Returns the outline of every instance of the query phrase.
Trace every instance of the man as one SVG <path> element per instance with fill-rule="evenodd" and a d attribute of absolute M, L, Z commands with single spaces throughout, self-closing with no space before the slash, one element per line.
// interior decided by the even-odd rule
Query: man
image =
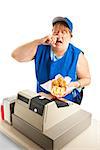
<path fill-rule="evenodd" d="M 79 97 L 80 93 L 77 89 L 82 88 L 90 84 L 91 77 L 90 76 L 89 70 L 88 63 L 82 51 L 74 46 L 70 42 L 72 35 L 73 24 L 72 23 L 68 18 L 62 17 L 57 17 L 53 19 L 52 23 L 53 27 L 52 31 L 52 35 L 45 36 L 44 38 L 38 39 L 24 45 L 15 49 L 12 55 L 13 58 L 20 62 L 30 61 L 35 58 L 35 68 L 37 80 L 37 92 L 43 92 L 48 93 L 47 91 L 43 89 L 40 85 L 48 81 L 49 80 L 54 79 L 57 74 L 61 74 L 64 77 L 69 75 L 72 79 L 71 84 L 70 82 L 69 87 L 75 87 L 75 90 L 66 92 L 64 96 L 64 98 L 75 102 L 79 104 L 81 103 L 81 101 Z"/>

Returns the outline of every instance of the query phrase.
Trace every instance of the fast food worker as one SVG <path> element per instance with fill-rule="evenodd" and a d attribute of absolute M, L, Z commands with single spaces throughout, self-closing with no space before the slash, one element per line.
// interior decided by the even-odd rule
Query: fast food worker
<path fill-rule="evenodd" d="M 21 46 L 15 49 L 12 53 L 12 57 L 17 60 L 17 61 L 22 62 L 30 61 L 34 59 L 35 61 L 35 69 L 37 81 L 37 92 L 42 92 L 49 93 L 49 92 L 43 89 L 40 85 L 52 79 L 54 79 L 57 74 L 61 74 L 64 77 L 68 76 L 72 78 L 71 82 L 68 87 L 73 87 L 74 85 L 75 89 L 73 90 L 74 91 L 70 90 L 64 95 L 64 98 L 79 104 L 81 103 L 79 96 L 80 92 L 78 89 L 82 88 L 90 84 L 91 79 L 87 60 L 82 52 L 83 51 L 71 44 L 71 41 L 73 26 L 72 22 L 66 17 L 55 17 L 52 22 L 52 34 L 39 39 L 37 39 Z"/>

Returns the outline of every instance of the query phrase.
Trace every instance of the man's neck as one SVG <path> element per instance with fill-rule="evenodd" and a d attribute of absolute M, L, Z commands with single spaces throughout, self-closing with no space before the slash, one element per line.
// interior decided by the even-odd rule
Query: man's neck
<path fill-rule="evenodd" d="M 66 51 L 67 51 L 69 45 L 70 44 L 66 45 L 66 48 L 61 50 L 55 49 L 57 48 L 52 48 L 53 51 L 57 57 L 62 56 L 63 56 Z"/>

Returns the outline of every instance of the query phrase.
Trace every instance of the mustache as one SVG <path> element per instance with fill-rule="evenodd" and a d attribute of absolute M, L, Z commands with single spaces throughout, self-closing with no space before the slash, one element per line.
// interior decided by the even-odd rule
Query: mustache
<path fill-rule="evenodd" d="M 62 41 L 58 38 L 57 37 L 56 44 L 57 42 L 62 43 Z"/>

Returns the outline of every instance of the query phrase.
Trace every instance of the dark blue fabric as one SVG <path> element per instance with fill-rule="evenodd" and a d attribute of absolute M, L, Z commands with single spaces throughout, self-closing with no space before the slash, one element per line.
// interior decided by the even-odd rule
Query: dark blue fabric
<path fill-rule="evenodd" d="M 49 92 L 43 89 L 40 85 L 41 84 L 42 84 L 48 81 L 49 80 L 54 79 L 57 74 L 61 74 L 63 77 L 68 76 L 70 76 L 72 79 L 72 81 L 78 80 L 76 78 L 76 69 L 79 53 L 80 55 L 81 50 L 77 48 L 71 44 L 69 44 L 68 48 L 63 57 L 60 59 L 56 61 L 52 61 L 50 57 L 50 53 L 51 47 L 50 45 L 40 45 L 38 46 L 37 51 L 35 57 L 35 65 L 37 81 L 37 92 L 41 92 L 41 91 L 46 93 L 50 93 Z M 73 94 L 71 93 L 64 97 L 65 98 L 71 101 L 74 101 L 73 96 Z"/>

